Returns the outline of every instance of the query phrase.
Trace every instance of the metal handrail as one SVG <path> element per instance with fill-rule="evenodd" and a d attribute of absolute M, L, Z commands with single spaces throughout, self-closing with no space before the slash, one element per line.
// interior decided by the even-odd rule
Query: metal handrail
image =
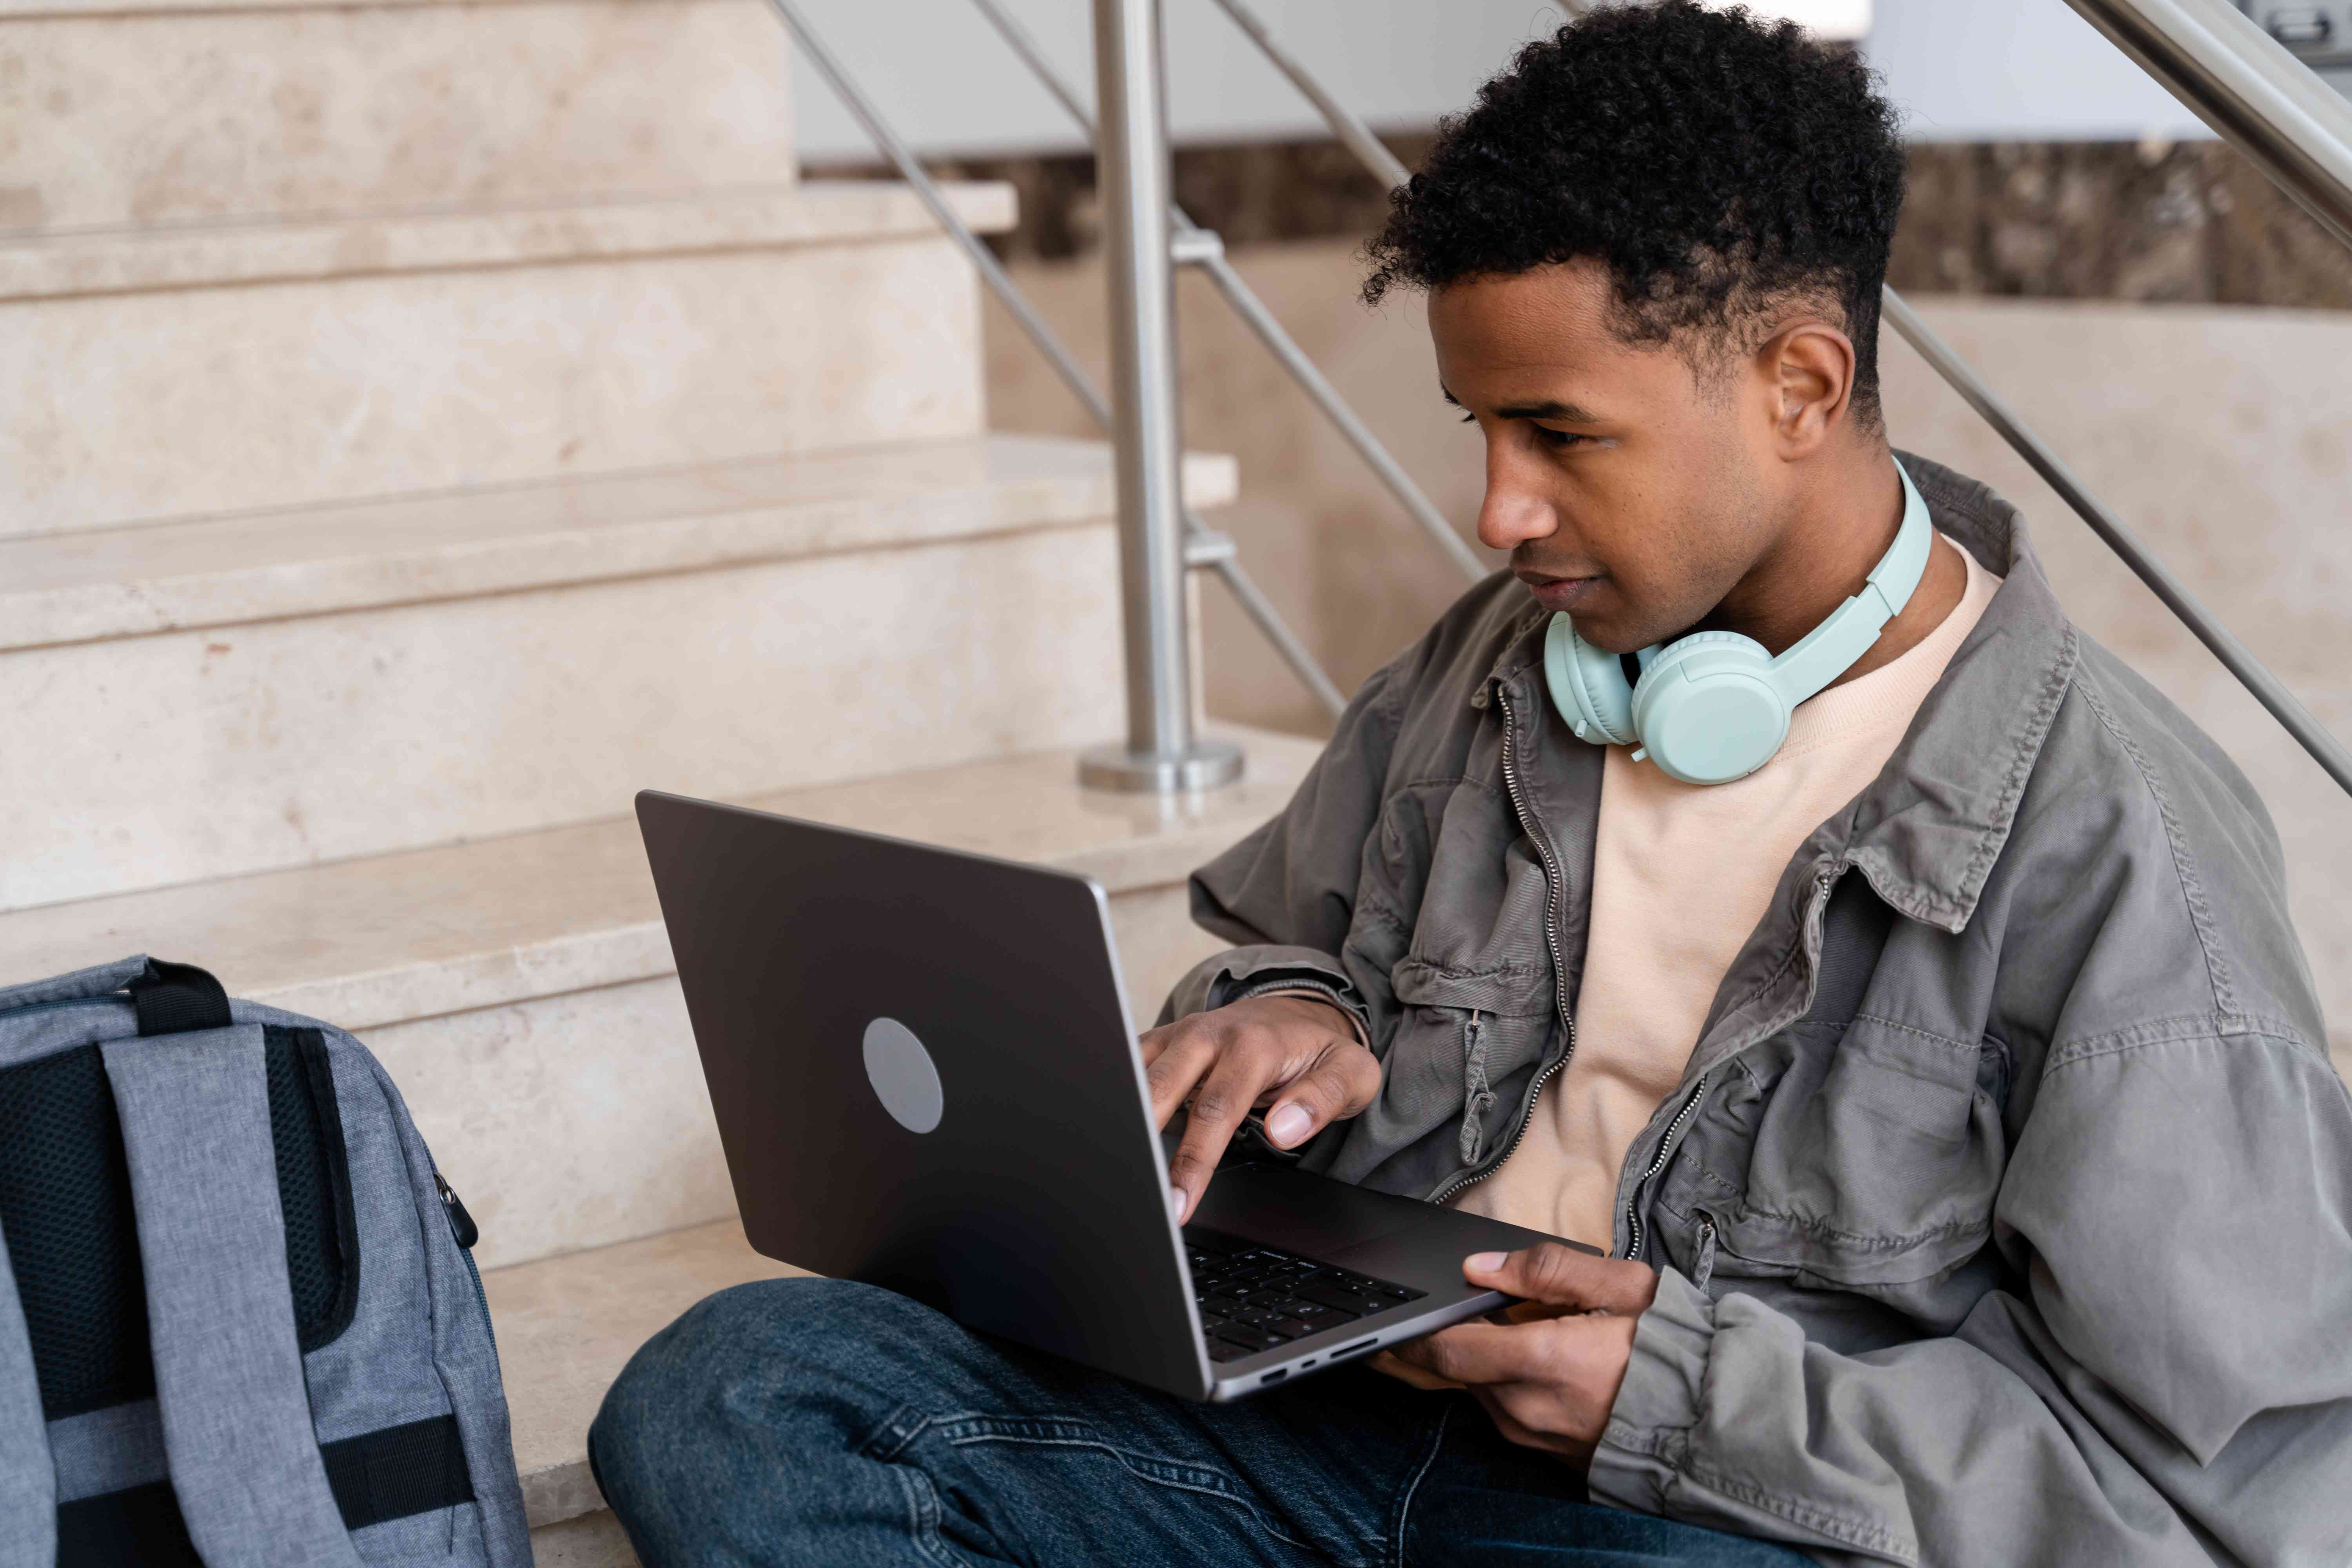
<path fill-rule="evenodd" d="M 2352 244 L 2352 110 L 2242 15 L 2218 0 L 2067 0 L 2163 85 L 2254 159 L 2271 179 L 2347 244 Z M 2352 754 L 2110 510 L 2101 503 L 1988 384 L 1890 287 L 1882 296 L 1885 319 L 2105 542 L 2341 787 L 2352 794 Z M 1332 131 L 1374 174 L 1395 187 L 1410 178 L 1383 147 L 1375 157 L 1362 145 L 1370 132 L 1330 96 L 1240 0 L 1215 0 L 1322 112 Z"/>
<path fill-rule="evenodd" d="M 2352 105 L 2228 0 L 2067 0 L 2074 8 L 2211 128 L 2250 157 L 2275 184 L 2339 240 L 2352 246 Z"/>
<path fill-rule="evenodd" d="M 808 20 L 795 0 L 768 0 L 810 62 L 964 255 L 1097 425 L 1108 433 L 1114 426 L 1110 403 L 961 216 Z M 1213 548 L 1224 539 L 1186 508 L 1182 514 L 1188 550 L 1223 582 L 1241 607 L 1323 708 L 1336 717 L 1345 710 L 1347 699 L 1229 550 Z"/>
<path fill-rule="evenodd" d="M 1261 19 L 1239 0 L 1215 0 L 1217 4 L 1268 59 L 1320 113 L 1335 134 L 1385 186 L 1392 189 L 1408 184 L 1411 174 L 1370 129 L 1368 125 L 1322 87 L 1318 80 L 1279 41 Z"/>
<path fill-rule="evenodd" d="M 2352 755 L 2279 680 L 2110 510 L 2091 494 L 2075 475 L 1891 288 L 1882 299 L 1886 320 L 2065 501 L 2341 786 L 2352 793 Z"/>
<path fill-rule="evenodd" d="M 1471 583 L 1484 580 L 1493 570 L 1473 552 L 1445 518 L 1358 416 L 1228 261 L 1217 237 L 1171 202 L 1170 212 L 1179 259 L 1203 271 L 1222 296 L 1415 521 Z M 1097 141 L 1095 118 L 1043 54 L 1026 30 L 994 0 L 971 1 L 1066 112 L 1091 146 Z M 1406 177 L 1403 169 L 1359 122 L 1363 138 L 1395 167 L 1399 180 Z"/>

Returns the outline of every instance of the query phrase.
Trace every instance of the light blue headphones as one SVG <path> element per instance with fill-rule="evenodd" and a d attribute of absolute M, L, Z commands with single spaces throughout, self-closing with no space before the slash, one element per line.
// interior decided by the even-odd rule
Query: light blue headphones
<path fill-rule="evenodd" d="M 1699 785 L 1729 782 L 1754 773 L 1775 755 L 1787 735 L 1793 709 L 1836 679 L 1866 652 L 1918 587 L 1929 557 L 1934 534 L 1926 505 L 1898 461 L 1906 508 L 1895 540 L 1858 594 L 1776 658 L 1752 638 L 1727 630 L 1701 631 L 1639 653 L 1639 680 L 1629 683 L 1618 655 L 1593 648 L 1578 637 L 1567 613 L 1554 615 L 1547 636 L 1544 668 L 1552 701 L 1576 735 L 1594 744 L 1638 744 L 1634 761 L 1646 756 L 1675 779 Z"/>

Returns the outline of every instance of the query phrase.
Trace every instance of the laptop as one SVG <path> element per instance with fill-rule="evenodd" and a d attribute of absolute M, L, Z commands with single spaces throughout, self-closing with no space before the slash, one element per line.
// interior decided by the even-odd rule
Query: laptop
<path fill-rule="evenodd" d="M 761 1254 L 829 1276 L 864 1280 L 929 1303 L 961 1322 L 1186 1398 L 1228 1401 L 1506 1306 L 1510 1299 L 1463 1281 L 1463 1257 L 1558 1239 L 1445 1207 L 1365 1190 L 1274 1162 L 1224 1166 L 1181 1231 L 1168 1203 L 1167 1144 L 1155 1126 L 1103 889 L 1090 877 L 648 791 L 637 796 L 637 814 L 747 1237 Z"/>

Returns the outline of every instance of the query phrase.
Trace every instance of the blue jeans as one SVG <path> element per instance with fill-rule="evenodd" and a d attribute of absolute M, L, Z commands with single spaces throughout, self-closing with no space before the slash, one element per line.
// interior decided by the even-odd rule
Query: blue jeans
<path fill-rule="evenodd" d="M 1664 1564 L 1772 1568 L 1809 1562 L 1786 1549 L 1584 1502 L 1579 1477 L 1553 1458 L 1508 1446 L 1466 1394 L 1423 1392 L 1362 1369 L 1337 1371 L 1231 1405 L 1194 1405 L 968 1331 L 931 1310 L 881 1289 L 837 1280 L 784 1279 L 737 1287 L 706 1300 L 642 1348 L 609 1394 L 589 1436 L 597 1478 L 649 1568 L 756 1564 L 819 1568 L 1016 1563 L 1058 1568 L 1158 1563 L 1594 1568 Z"/>

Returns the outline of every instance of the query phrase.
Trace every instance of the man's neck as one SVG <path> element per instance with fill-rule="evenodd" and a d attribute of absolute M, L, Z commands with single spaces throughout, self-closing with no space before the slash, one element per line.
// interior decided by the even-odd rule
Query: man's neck
<path fill-rule="evenodd" d="M 1890 449 L 1882 445 L 1822 474 L 1778 544 L 1702 624 L 1739 632 L 1759 643 L 1776 657 L 1822 623 L 1845 600 L 1861 591 L 1871 573 L 1892 546 L 1904 517 L 1906 495 Z M 1889 664 L 1923 640 L 1958 605 L 1966 591 L 1967 568 L 1957 549 L 1937 535 L 1918 587 L 1869 649 L 1834 682 L 1836 686 Z"/>

